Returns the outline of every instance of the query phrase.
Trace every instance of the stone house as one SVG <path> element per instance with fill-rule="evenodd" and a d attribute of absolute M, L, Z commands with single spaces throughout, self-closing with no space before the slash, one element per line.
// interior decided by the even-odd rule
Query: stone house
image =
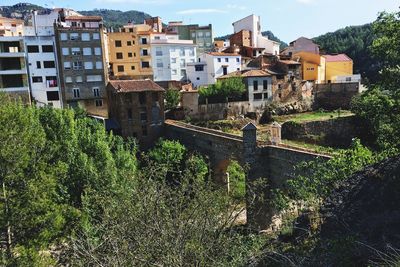
<path fill-rule="evenodd" d="M 164 94 L 165 90 L 154 82 L 150 80 L 110 80 L 107 86 L 107 92 L 109 104 L 109 115 L 110 119 L 115 121 L 119 126 L 117 133 L 125 137 L 132 137 L 137 138 L 142 148 L 149 148 L 161 135 L 164 122 Z"/>

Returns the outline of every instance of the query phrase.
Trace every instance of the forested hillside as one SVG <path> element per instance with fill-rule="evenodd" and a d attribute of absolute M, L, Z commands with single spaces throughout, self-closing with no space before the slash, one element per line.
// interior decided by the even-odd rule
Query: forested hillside
<path fill-rule="evenodd" d="M 149 14 L 143 12 L 132 10 L 123 12 L 123 11 L 116 10 L 100 9 L 94 9 L 96 10 L 88 11 L 77 11 L 80 13 L 84 15 L 91 15 L 102 16 L 105 24 L 108 27 L 112 27 L 117 28 L 127 24 L 130 21 L 135 24 L 139 24 L 144 22 L 145 19 L 151 17 Z"/>
<path fill-rule="evenodd" d="M 360 26 L 352 26 L 319 36 L 313 39 L 316 43 L 320 45 L 322 50 L 328 53 L 345 53 L 353 59 L 354 63 L 354 73 L 360 73 L 365 78 L 372 82 L 376 81 L 377 77 L 377 73 L 380 68 L 377 60 L 373 57 L 372 53 L 369 49 L 375 37 L 372 28 L 372 24 L 367 24 Z"/>

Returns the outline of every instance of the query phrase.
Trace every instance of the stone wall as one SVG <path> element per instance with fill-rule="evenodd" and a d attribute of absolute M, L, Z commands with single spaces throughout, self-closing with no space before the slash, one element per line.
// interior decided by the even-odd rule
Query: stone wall
<path fill-rule="evenodd" d="M 220 103 L 212 104 L 204 104 L 198 106 L 198 114 L 194 116 L 196 119 L 207 120 L 221 120 L 225 119 L 230 116 L 235 117 L 239 115 L 244 115 L 251 111 L 251 104 L 247 101 L 243 101 L 239 102 Z"/>
<path fill-rule="evenodd" d="M 282 125 L 282 138 L 290 140 L 304 141 L 327 146 L 346 148 L 351 144 L 353 138 L 358 137 L 364 139 L 365 132 L 363 123 L 354 116 L 344 117 L 321 121 L 316 121 L 299 123 L 293 122 L 287 122 Z"/>
<path fill-rule="evenodd" d="M 333 110 L 341 108 L 342 109 L 350 109 L 350 105 L 352 98 L 360 92 L 360 83 L 331 83 L 329 84 L 316 84 L 314 92 L 314 109 L 318 109 L 321 108 L 329 110 Z"/>

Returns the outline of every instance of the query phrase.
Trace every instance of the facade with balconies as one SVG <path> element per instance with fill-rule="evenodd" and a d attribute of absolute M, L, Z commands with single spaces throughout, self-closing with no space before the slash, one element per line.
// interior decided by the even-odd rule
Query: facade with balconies
<path fill-rule="evenodd" d="M 30 96 L 28 79 L 28 75 L 25 58 L 24 43 L 23 37 L 19 36 L 0 36 L 0 91 L 8 93 L 15 97 L 20 98 L 25 103 L 30 103 Z"/>

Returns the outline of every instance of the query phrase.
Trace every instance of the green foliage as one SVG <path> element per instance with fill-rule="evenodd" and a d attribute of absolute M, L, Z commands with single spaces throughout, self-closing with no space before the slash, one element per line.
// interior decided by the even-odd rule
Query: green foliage
<path fill-rule="evenodd" d="M 166 104 L 166 109 L 173 109 L 177 108 L 180 102 L 180 98 L 181 98 L 179 90 L 174 88 L 169 88 L 166 92 L 165 96 Z"/>
<path fill-rule="evenodd" d="M 399 91 L 400 77 L 400 68 L 399 64 L 400 58 L 400 12 L 392 13 L 382 12 L 373 24 L 373 29 L 379 38 L 375 38 L 372 44 L 371 48 L 374 54 L 379 58 L 380 62 L 383 67 L 381 71 L 380 82 L 379 84 L 386 90 Z"/>
<path fill-rule="evenodd" d="M 380 158 L 375 155 L 367 148 L 362 145 L 358 139 L 355 139 L 350 149 L 341 151 L 330 160 L 320 160 L 305 162 L 296 167 L 296 171 L 301 174 L 287 181 L 286 185 L 284 190 L 274 190 L 274 205 L 279 209 L 287 208 L 290 201 L 299 201 L 306 202 L 310 204 L 317 204 L 320 200 L 324 199 L 336 188 L 338 184 L 346 179 L 356 172 L 364 168 L 364 167 L 377 161 Z"/>
<path fill-rule="evenodd" d="M 199 95 L 204 98 L 215 97 L 223 99 L 230 98 L 240 97 L 246 91 L 245 84 L 244 84 L 242 79 L 237 77 L 233 77 L 231 78 L 230 78 L 219 80 L 214 84 L 210 85 L 206 87 L 201 87 L 199 90 Z"/>
<path fill-rule="evenodd" d="M 237 161 L 231 161 L 227 169 L 228 174 L 229 172 L 230 182 L 230 194 L 235 200 L 240 201 L 244 201 L 245 199 L 246 189 L 245 178 L 246 174 L 245 171 Z"/>
<path fill-rule="evenodd" d="M 25 265 L 24 262 L 37 262 L 36 266 L 42 261 L 48 261 L 37 253 L 63 240 L 76 229 L 82 219 L 82 200 L 84 196 L 92 201 L 89 205 L 96 207 L 96 198 L 90 198 L 90 194 L 105 197 L 113 196 L 129 189 L 132 176 L 136 175 L 136 159 L 132 147 L 132 143 L 124 144 L 121 138 L 107 134 L 103 126 L 95 121 L 76 114 L 71 110 L 57 110 L 49 108 L 24 107 L 21 103 L 8 100 L 6 96 L 0 94 L 0 183 L 2 183 L 0 209 L 0 221 L 1 237 L 7 236 L 6 231 L 10 230 L 12 242 L 3 258 L 7 264 Z M 91 210 L 92 215 L 98 215 L 102 212 L 95 208 Z"/>
<path fill-rule="evenodd" d="M 121 27 L 126 24 L 130 21 L 134 24 L 140 24 L 144 22 L 144 20 L 151 17 L 149 14 L 139 11 L 134 10 L 124 11 L 105 9 L 95 9 L 90 11 L 79 11 L 82 15 L 95 16 L 102 16 L 106 27 L 112 27 L 117 28 Z"/>

